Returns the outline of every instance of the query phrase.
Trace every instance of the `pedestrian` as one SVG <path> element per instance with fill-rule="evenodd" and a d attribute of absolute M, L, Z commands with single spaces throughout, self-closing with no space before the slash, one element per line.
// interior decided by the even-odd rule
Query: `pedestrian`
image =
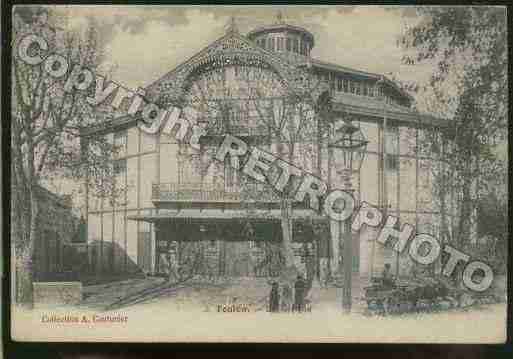
<path fill-rule="evenodd" d="M 383 285 L 387 287 L 393 287 L 394 284 L 393 281 L 392 275 L 390 271 L 391 265 L 388 263 L 386 263 L 383 270 L 382 277 Z"/>
<path fill-rule="evenodd" d="M 303 310 L 304 304 L 304 300 L 305 294 L 306 284 L 304 280 L 301 275 L 298 275 L 294 288 L 295 288 L 294 299 L 295 299 L 294 303 L 294 307 L 293 311 L 297 311 L 300 312 Z"/>
<path fill-rule="evenodd" d="M 275 281 L 271 283 L 273 284 L 272 285 L 269 298 L 269 311 L 272 312 L 279 312 L 280 297 L 279 290 L 279 284 Z"/>
<path fill-rule="evenodd" d="M 292 289 L 289 283 L 284 283 L 282 286 L 281 307 L 281 311 L 284 312 L 290 312 L 291 308 L 293 294 L 292 293 Z"/>

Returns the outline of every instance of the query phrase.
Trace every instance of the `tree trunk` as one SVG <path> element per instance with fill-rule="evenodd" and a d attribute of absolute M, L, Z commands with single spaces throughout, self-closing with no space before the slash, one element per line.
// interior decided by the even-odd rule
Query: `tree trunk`
<path fill-rule="evenodd" d="M 294 262 L 294 255 L 292 247 L 293 233 L 292 210 L 292 198 L 290 198 L 287 190 L 286 189 L 282 195 L 280 206 L 281 212 L 282 242 L 282 252 L 285 262 L 285 271 L 288 273 L 296 272 L 296 268 Z M 289 143 L 288 156 L 287 154 L 288 163 L 292 163 L 293 159 L 294 147 L 295 147 L 293 143 Z M 283 147 L 280 145 L 279 150 L 280 158 L 284 158 L 284 154 Z"/>
<path fill-rule="evenodd" d="M 471 202 L 470 179 L 466 179 L 464 185 L 462 189 L 462 199 L 459 214 L 458 229 L 458 233 L 456 237 L 456 246 L 458 250 L 463 251 L 465 244 L 470 241 L 470 231 L 472 208 Z M 462 283 L 461 278 L 463 270 L 463 265 L 457 265 L 453 275 L 453 279 L 455 283 Z"/>
<path fill-rule="evenodd" d="M 467 180 L 462 189 L 462 199 L 460 215 L 459 221 L 459 225 L 458 246 L 461 251 L 466 242 L 470 241 L 470 232 L 472 209 L 472 202 L 470 185 L 470 181 Z"/>
<path fill-rule="evenodd" d="M 32 185 L 29 189 L 28 201 L 29 200 L 28 208 L 30 208 L 29 221 L 29 232 L 24 234 L 24 241 L 17 263 L 17 276 L 18 298 L 20 304 L 32 307 L 33 305 L 33 289 L 34 267 L 33 263 L 34 257 L 35 242 L 37 237 L 38 205 L 36 197 L 36 186 Z"/>
<path fill-rule="evenodd" d="M 282 245 L 283 252 L 283 256 L 285 260 L 285 268 L 289 268 L 294 267 L 294 254 L 292 248 L 292 217 L 292 209 L 291 200 L 287 198 L 283 198 L 281 202 L 281 222 L 283 242 Z"/>
<path fill-rule="evenodd" d="M 18 298 L 17 303 L 24 306 L 33 307 L 33 267 L 32 256 L 27 251 L 19 256 L 17 262 L 16 268 L 17 290 L 17 296 Z"/>

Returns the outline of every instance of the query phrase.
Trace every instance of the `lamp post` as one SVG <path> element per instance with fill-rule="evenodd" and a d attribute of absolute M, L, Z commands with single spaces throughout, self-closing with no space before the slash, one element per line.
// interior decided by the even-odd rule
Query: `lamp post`
<path fill-rule="evenodd" d="M 365 155 L 365 150 L 368 142 L 365 138 L 360 128 L 355 126 L 349 120 L 343 119 L 334 123 L 334 128 L 329 146 L 333 149 L 334 157 L 334 162 L 336 173 L 341 176 L 345 191 L 352 191 L 351 178 L 352 174 L 359 171 L 363 162 Z M 339 222 L 339 242 L 343 243 L 343 268 L 344 279 L 342 305 L 344 312 L 348 313 L 351 311 L 352 301 L 351 287 L 352 285 L 352 270 L 353 256 L 351 226 L 351 218 L 343 222 Z"/>

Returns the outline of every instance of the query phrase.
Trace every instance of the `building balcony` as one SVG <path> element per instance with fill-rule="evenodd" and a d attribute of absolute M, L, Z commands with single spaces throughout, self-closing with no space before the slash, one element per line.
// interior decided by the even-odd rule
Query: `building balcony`
<path fill-rule="evenodd" d="M 266 125 L 256 124 L 258 125 L 250 124 L 230 124 L 220 124 L 216 123 L 207 125 L 206 130 L 206 134 L 203 136 L 212 137 L 224 136 L 228 134 L 238 137 L 253 137 L 266 136 L 269 134 L 269 130 Z"/>
<path fill-rule="evenodd" d="M 212 184 L 199 183 L 163 183 L 153 184 L 152 191 L 152 200 L 160 202 L 181 202 L 226 203 L 256 202 L 267 203 L 278 203 L 280 198 L 268 188 L 260 184 L 253 184 L 245 186 L 244 189 L 236 188 L 229 190 L 223 187 Z"/>

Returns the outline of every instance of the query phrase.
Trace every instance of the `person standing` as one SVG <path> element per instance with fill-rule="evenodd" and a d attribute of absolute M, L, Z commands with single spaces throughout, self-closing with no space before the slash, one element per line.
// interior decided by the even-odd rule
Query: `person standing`
<path fill-rule="evenodd" d="M 294 298 L 295 298 L 293 311 L 297 311 L 300 312 L 303 310 L 304 306 L 304 299 L 305 295 L 306 283 L 302 277 L 301 275 L 298 275 L 294 288 L 295 289 Z"/>
<path fill-rule="evenodd" d="M 391 287 L 394 285 L 394 281 L 391 272 L 391 265 L 388 263 L 386 263 L 384 267 L 384 269 L 382 273 L 382 277 L 383 285 L 387 287 Z"/>
<path fill-rule="evenodd" d="M 281 306 L 281 311 L 284 312 L 290 312 L 291 310 L 292 298 L 293 298 L 292 289 L 289 283 L 283 283 L 282 287 Z"/>
<path fill-rule="evenodd" d="M 275 280 L 272 284 L 271 290 L 269 298 L 269 311 L 272 312 L 279 312 L 280 295 L 279 292 L 279 285 Z"/>

